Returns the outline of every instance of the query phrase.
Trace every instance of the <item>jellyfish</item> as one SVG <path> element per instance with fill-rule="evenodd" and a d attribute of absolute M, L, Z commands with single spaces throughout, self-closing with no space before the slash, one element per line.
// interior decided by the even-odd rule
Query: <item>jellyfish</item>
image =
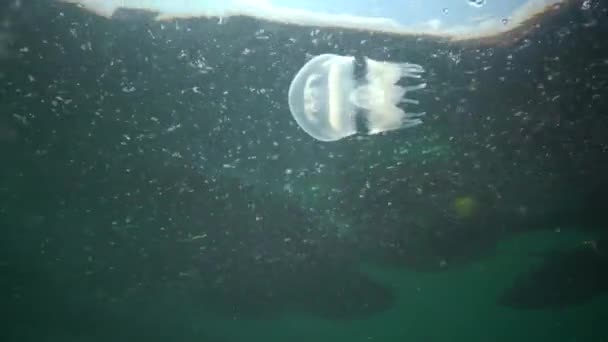
<path fill-rule="evenodd" d="M 331 54 L 323 54 L 314 57 L 301 68 L 292 81 L 288 93 L 289 108 L 298 125 L 307 133 L 314 138 L 321 141 L 335 141 L 357 133 L 375 134 L 391 130 L 416 126 L 422 123 L 421 117 L 426 114 L 422 112 L 410 112 L 401 108 L 411 104 L 417 105 L 419 101 L 409 97 L 409 93 L 426 87 L 426 83 L 407 84 L 407 79 L 420 79 L 424 70 L 422 66 L 415 64 L 378 61 L 367 58 L 363 59 L 364 76 L 359 78 L 355 77 L 357 62 L 356 57 Z"/>

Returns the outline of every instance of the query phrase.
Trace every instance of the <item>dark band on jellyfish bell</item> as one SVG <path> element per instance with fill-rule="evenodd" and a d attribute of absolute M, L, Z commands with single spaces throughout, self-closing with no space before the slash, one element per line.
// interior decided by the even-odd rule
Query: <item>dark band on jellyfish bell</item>
<path fill-rule="evenodd" d="M 356 55 L 355 57 L 354 55 L 353 68 L 353 78 L 357 84 L 358 83 L 364 81 L 366 76 L 367 68 L 365 57 L 364 57 L 360 55 Z"/>
<path fill-rule="evenodd" d="M 369 129 L 369 119 L 368 121 L 369 110 L 361 108 L 355 107 L 355 112 L 354 114 L 355 126 L 358 134 L 369 134 L 370 130 Z"/>
<path fill-rule="evenodd" d="M 367 82 L 366 77 L 367 69 L 367 65 L 366 58 L 361 55 L 355 55 L 353 62 L 353 78 L 356 84 L 360 84 L 363 82 Z M 355 106 L 355 112 L 354 114 L 355 126 L 358 134 L 369 134 L 369 122 L 367 118 L 369 113 L 369 110 L 361 108 Z"/>

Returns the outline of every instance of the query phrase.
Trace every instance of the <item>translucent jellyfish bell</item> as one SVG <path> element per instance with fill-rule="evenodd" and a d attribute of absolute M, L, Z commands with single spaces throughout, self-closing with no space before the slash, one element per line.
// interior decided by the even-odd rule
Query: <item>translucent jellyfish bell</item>
<path fill-rule="evenodd" d="M 288 99 L 290 111 L 301 128 L 314 138 L 321 141 L 334 141 L 358 133 L 358 122 L 364 122 L 366 134 L 375 134 L 385 131 L 416 126 L 422 123 L 420 117 L 426 113 L 413 113 L 404 111 L 400 106 L 411 104 L 419 104 L 417 100 L 405 97 L 410 92 L 427 87 L 425 83 L 401 86 L 396 83 L 402 79 L 409 78 L 419 79 L 425 70 L 418 64 L 381 62 L 365 58 L 365 77 L 359 80 L 355 78 L 355 58 L 351 56 L 343 56 L 332 54 L 323 54 L 313 58 L 301 68 L 290 84 Z"/>

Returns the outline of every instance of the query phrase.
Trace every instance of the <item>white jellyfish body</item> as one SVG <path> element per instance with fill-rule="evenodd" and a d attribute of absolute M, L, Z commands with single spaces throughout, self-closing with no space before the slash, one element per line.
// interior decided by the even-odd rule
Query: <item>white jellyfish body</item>
<path fill-rule="evenodd" d="M 413 113 L 404 111 L 400 106 L 411 104 L 419 104 L 417 100 L 405 97 L 409 92 L 427 87 L 425 83 L 401 86 L 396 83 L 402 79 L 412 78 L 419 79 L 425 70 L 418 64 L 383 62 L 365 58 L 365 77 L 359 80 L 355 78 L 355 57 L 330 54 L 323 54 L 313 58 L 299 70 L 290 85 L 288 99 L 290 110 L 296 121 L 302 129 L 314 138 L 321 141 L 334 141 L 358 133 L 357 122 L 364 122 L 367 134 L 375 134 L 385 131 L 415 126 L 422 123 L 420 118 L 425 113 Z"/>

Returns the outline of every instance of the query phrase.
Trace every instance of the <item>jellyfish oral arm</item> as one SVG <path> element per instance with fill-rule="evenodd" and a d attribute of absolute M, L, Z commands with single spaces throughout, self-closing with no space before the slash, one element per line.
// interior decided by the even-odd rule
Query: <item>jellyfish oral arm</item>
<path fill-rule="evenodd" d="M 416 84 L 418 85 L 400 86 L 396 83 L 403 78 L 410 78 L 419 79 L 424 70 L 420 65 L 408 63 L 399 63 L 379 62 L 367 58 L 367 72 L 366 77 L 367 83 L 355 98 L 357 105 L 365 108 L 369 111 L 367 118 L 369 130 L 369 134 L 376 134 L 385 131 L 416 126 L 422 123 L 421 117 L 426 113 L 410 113 L 397 106 L 400 104 L 419 104 L 418 100 L 406 97 L 411 92 L 426 88 L 426 83 Z"/>

